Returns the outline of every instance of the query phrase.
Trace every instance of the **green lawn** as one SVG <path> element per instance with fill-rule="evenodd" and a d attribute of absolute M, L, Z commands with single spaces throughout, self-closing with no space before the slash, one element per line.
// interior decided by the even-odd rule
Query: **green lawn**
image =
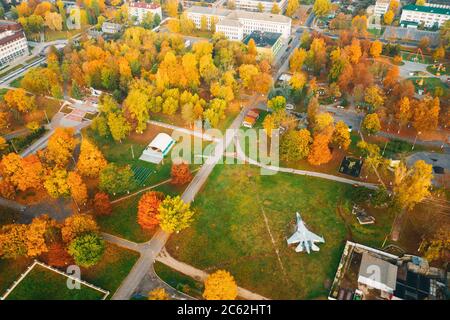
<path fill-rule="evenodd" d="M 14 289 L 7 298 L 7 300 L 100 300 L 105 295 L 102 292 L 81 284 L 80 289 L 69 289 L 67 286 L 67 282 L 68 278 L 58 273 L 49 270 L 39 265 L 35 265 L 34 267 L 27 275 Z"/>
<path fill-rule="evenodd" d="M 427 71 L 435 75 L 437 75 L 438 72 L 439 74 L 440 75 L 450 75 L 450 63 L 448 63 L 442 65 L 439 71 L 438 70 L 438 68 L 439 64 L 436 64 L 427 66 Z"/>
<path fill-rule="evenodd" d="M 181 273 L 167 266 L 160 262 L 156 262 L 154 265 L 155 272 L 162 280 L 174 288 L 186 294 L 199 299 L 203 299 L 202 296 L 204 289 L 203 283 L 197 281 L 192 278 Z"/>
<path fill-rule="evenodd" d="M 163 181 L 170 178 L 170 173 L 171 165 L 170 156 L 167 157 L 164 162 L 157 165 L 139 160 L 139 158 L 146 147 L 151 141 L 153 137 L 143 141 L 138 141 L 129 137 L 125 139 L 121 143 L 115 142 L 110 138 L 101 138 L 90 129 L 85 130 L 85 132 L 96 144 L 101 150 L 108 162 L 113 162 L 119 165 L 123 165 L 138 166 L 150 169 L 152 172 L 146 181 L 143 181 L 144 185 L 137 186 L 135 190 Z M 162 129 L 161 132 L 165 132 Z"/>
<path fill-rule="evenodd" d="M 4 88 L 0 88 L 0 101 L 3 100 L 3 96 L 7 93 L 8 89 Z"/>
<path fill-rule="evenodd" d="M 447 89 L 448 91 L 448 86 L 444 83 L 438 78 L 430 77 L 422 77 L 424 78 L 418 77 L 410 77 L 412 78 L 407 79 L 412 81 L 417 91 L 419 89 L 425 89 L 427 93 L 428 92 L 434 92 L 435 88 L 440 87 L 444 90 L 444 96 Z M 422 85 L 419 84 L 420 81 L 423 81 Z"/>
<path fill-rule="evenodd" d="M 108 299 L 110 299 L 123 281 L 127 276 L 139 258 L 139 253 L 107 243 L 105 253 L 101 261 L 96 265 L 87 269 L 83 268 L 81 272 L 82 279 L 99 287 L 110 292 Z"/>
<path fill-rule="evenodd" d="M 137 206 L 142 194 L 138 195 L 120 202 L 113 207 L 113 213 L 109 216 L 101 216 L 97 217 L 97 221 L 102 231 L 125 238 L 134 242 L 144 242 L 149 240 L 155 231 L 144 231 L 137 222 Z"/>
<path fill-rule="evenodd" d="M 19 88 L 21 87 L 20 83 L 21 85 L 21 79 L 22 81 L 23 77 L 24 76 L 19 77 L 11 82 L 10 85 L 12 87 Z"/>
<path fill-rule="evenodd" d="M 131 270 L 139 257 L 138 253 L 107 243 L 105 253 L 101 261 L 96 265 L 87 269 L 82 267 L 81 274 L 81 278 L 87 282 L 106 290 L 110 291 L 109 300 Z M 26 269 L 32 263 L 32 259 L 28 258 L 20 258 L 16 259 L 0 259 L 0 294 L 4 293 L 6 289 L 10 287 Z M 51 278 L 49 288 L 44 288 L 40 285 L 31 286 L 28 293 L 28 298 L 22 296 L 17 298 L 31 299 L 41 297 L 42 300 L 44 296 L 55 299 L 55 296 L 59 297 L 64 294 L 60 299 L 75 299 L 79 294 L 72 297 L 68 296 L 61 287 L 57 280 Z M 47 292 L 52 294 L 45 294 Z M 35 287 L 37 291 L 34 291 Z"/>
<path fill-rule="evenodd" d="M 419 52 L 419 54 L 408 52 L 401 52 L 402 59 L 414 62 L 425 64 L 429 64 L 433 63 L 433 60 L 431 56 L 422 55 L 424 56 L 422 57 Z M 417 57 L 417 61 L 416 59 Z"/>
<path fill-rule="evenodd" d="M 261 176 L 258 168 L 246 165 L 236 166 L 217 166 L 210 177 L 204 190 L 195 201 L 195 207 L 198 212 L 192 227 L 172 236 L 167 245 L 168 250 L 175 258 L 209 272 L 222 268 L 232 272 L 240 286 L 273 299 L 309 299 L 326 297 L 333 278 L 346 240 L 353 240 L 377 247 L 381 246 L 386 234 L 390 228 L 391 217 L 386 216 L 377 220 L 377 224 L 363 227 L 359 225 L 350 211 L 351 204 L 352 186 L 315 178 L 280 173 L 270 176 Z M 286 239 L 293 233 L 296 211 L 300 211 L 311 231 L 324 236 L 326 243 L 320 245 L 320 251 L 310 254 L 296 253 L 293 248 L 287 246 Z M 263 209 L 276 245 L 273 245 L 264 220 Z M 279 249 L 281 262 L 286 273 L 284 274 L 274 249 Z"/>

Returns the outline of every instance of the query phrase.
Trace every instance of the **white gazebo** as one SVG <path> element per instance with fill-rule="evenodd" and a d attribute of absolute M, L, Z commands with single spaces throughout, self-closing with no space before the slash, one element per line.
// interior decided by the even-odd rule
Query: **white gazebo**
<path fill-rule="evenodd" d="M 152 163 L 159 164 L 163 159 L 169 152 L 175 143 L 175 140 L 166 133 L 159 133 L 146 148 L 139 159 L 148 162 Z"/>

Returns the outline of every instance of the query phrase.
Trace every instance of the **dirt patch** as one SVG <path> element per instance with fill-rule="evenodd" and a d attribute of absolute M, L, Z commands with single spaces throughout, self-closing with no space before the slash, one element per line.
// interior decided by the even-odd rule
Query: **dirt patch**
<path fill-rule="evenodd" d="M 129 139 L 133 142 L 138 143 L 143 145 L 147 145 L 149 143 L 155 138 L 157 134 L 162 133 L 166 133 L 170 135 L 172 134 L 172 130 L 164 128 L 159 126 L 153 125 L 148 125 L 146 129 L 143 133 L 138 133 L 134 132 L 130 134 Z"/>

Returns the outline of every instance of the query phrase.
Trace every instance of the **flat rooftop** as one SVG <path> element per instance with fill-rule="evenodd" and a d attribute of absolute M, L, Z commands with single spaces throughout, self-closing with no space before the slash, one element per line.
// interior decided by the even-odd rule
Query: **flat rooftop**
<path fill-rule="evenodd" d="M 186 12 L 207 15 L 214 15 L 226 17 L 229 19 L 240 20 L 238 19 L 260 20 L 283 23 L 288 23 L 292 20 L 290 18 L 283 15 L 268 13 L 252 12 L 241 10 L 232 10 L 220 8 L 216 8 L 197 6 L 192 6 L 186 10 Z"/>
<path fill-rule="evenodd" d="M 253 31 L 252 33 L 248 35 L 244 38 L 243 43 L 247 45 L 251 38 L 252 39 L 254 40 L 257 47 L 264 48 L 269 48 L 273 47 L 273 46 L 281 36 L 281 33 L 265 32 L 257 31 Z"/>

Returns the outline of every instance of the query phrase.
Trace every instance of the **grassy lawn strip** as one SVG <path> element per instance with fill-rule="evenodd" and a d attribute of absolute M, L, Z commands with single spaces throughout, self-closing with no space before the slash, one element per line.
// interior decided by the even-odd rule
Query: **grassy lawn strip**
<path fill-rule="evenodd" d="M 7 298 L 7 300 L 96 300 L 101 299 L 105 294 L 81 283 L 80 290 L 76 289 L 69 289 L 67 286 L 67 277 L 47 269 L 39 265 L 35 265 L 35 266 L 19 284 L 18 284 Z"/>
<path fill-rule="evenodd" d="M 10 83 L 11 88 L 12 87 L 19 88 L 21 87 L 20 83 L 21 85 L 21 81 L 23 78 L 23 76 L 21 76 L 17 78 Z"/>
<path fill-rule="evenodd" d="M 200 282 L 173 269 L 160 262 L 156 261 L 154 265 L 155 272 L 162 280 L 171 286 L 179 291 L 191 296 L 199 299 L 203 299 L 202 294 L 204 290 L 204 285 Z"/>
<path fill-rule="evenodd" d="M 226 166 L 222 165 L 215 168 L 204 190 L 196 200 L 194 206 L 198 212 L 192 227 L 172 236 L 167 245 L 169 252 L 177 259 L 209 272 L 225 269 L 231 272 L 237 281 L 238 285 L 272 299 L 312 299 L 327 296 L 329 286 L 333 278 L 346 240 L 353 240 L 376 247 L 380 247 L 390 226 L 392 218 L 386 214 L 382 217 L 376 216 L 377 224 L 361 227 L 351 213 L 351 196 L 354 190 L 353 186 L 311 177 L 280 173 L 268 176 L 261 175 L 258 168 L 246 165 Z M 300 212 L 310 230 L 325 238 L 326 243 L 319 245 L 321 251 L 310 254 L 296 253 L 293 248 L 287 246 L 286 239 L 294 232 L 296 211 Z M 276 244 L 272 243 L 265 224 L 262 209 L 263 209 Z M 279 250 L 279 254 L 285 273 L 284 273 L 275 253 L 275 248 Z"/>

